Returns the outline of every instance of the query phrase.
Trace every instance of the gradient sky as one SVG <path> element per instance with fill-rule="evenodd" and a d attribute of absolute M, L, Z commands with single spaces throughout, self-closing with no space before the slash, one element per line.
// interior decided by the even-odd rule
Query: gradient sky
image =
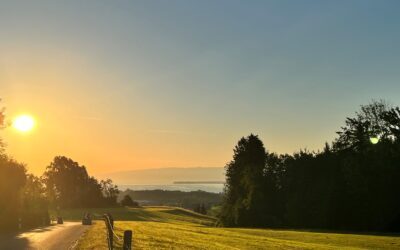
<path fill-rule="evenodd" d="M 100 173 L 131 169 L 166 167 L 222 166 L 231 159 L 233 147 L 239 138 L 252 132 L 260 136 L 268 150 L 283 153 L 291 153 L 301 148 L 321 149 L 325 141 L 331 141 L 345 118 L 372 99 L 385 99 L 396 106 L 400 103 L 400 1 L 282 1 L 187 1 L 12 1 L 0 1 L 0 91 L 1 105 L 6 107 L 8 120 L 21 113 L 31 113 L 38 121 L 36 129 L 29 134 L 23 135 L 10 128 L 1 131 L 0 135 L 7 143 L 7 152 L 18 160 L 27 163 L 30 171 L 40 174 L 55 155 L 66 155 L 86 165 L 91 173 Z"/>

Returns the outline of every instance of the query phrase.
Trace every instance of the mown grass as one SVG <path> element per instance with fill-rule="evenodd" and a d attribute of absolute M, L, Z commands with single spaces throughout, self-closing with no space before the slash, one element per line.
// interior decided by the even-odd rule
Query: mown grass
<path fill-rule="evenodd" d="M 108 210 L 114 215 L 116 234 L 122 239 L 124 230 L 134 230 L 133 244 L 135 249 L 400 249 L 400 237 L 390 236 L 328 233 L 288 230 L 254 229 L 234 228 L 222 228 L 214 227 L 215 219 L 178 208 L 162 207 L 146 207 L 142 208 L 120 208 Z M 78 244 L 78 249 L 107 249 L 105 224 L 101 221 L 97 221 L 87 232 Z M 77 215 L 77 211 L 68 211 L 67 213 L 72 218 Z M 117 250 L 121 247 L 121 243 L 116 239 Z M 106 210 L 91 210 L 99 214 Z"/>
<path fill-rule="evenodd" d="M 102 219 L 102 216 L 106 213 L 111 213 L 115 221 L 143 221 L 150 222 L 148 221 L 175 223 L 191 223 L 203 225 L 215 225 L 216 219 L 212 217 L 196 213 L 185 209 L 174 207 L 166 207 L 160 206 L 154 207 L 131 208 L 126 207 L 104 208 L 77 209 L 63 210 L 60 213 L 64 220 L 75 221 L 79 221 L 82 219 L 84 212 L 90 212 L 94 219 Z M 50 213 L 53 215 L 54 212 Z"/>

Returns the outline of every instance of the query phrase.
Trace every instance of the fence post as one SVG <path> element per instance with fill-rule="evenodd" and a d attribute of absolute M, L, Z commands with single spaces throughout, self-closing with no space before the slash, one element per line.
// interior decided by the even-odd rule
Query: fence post
<path fill-rule="evenodd" d="M 114 229 L 114 220 L 111 214 L 109 213 L 107 213 L 107 215 L 109 219 L 112 229 Z"/>
<path fill-rule="evenodd" d="M 108 246 L 109 250 L 113 250 L 113 236 L 111 222 L 109 217 L 106 213 L 104 216 L 104 218 L 107 230 L 107 232 Z"/>
<path fill-rule="evenodd" d="M 124 230 L 123 246 L 123 250 L 131 250 L 132 242 L 132 231 L 130 230 L 126 230 L 125 232 Z"/>

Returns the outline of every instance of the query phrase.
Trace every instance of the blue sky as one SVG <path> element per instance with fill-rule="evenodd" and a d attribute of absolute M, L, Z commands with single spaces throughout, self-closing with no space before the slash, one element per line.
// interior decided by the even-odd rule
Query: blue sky
<path fill-rule="evenodd" d="M 230 159 L 232 147 L 239 138 L 252 132 L 260 135 L 269 150 L 288 154 L 300 148 L 320 149 L 325 141 L 331 141 L 345 118 L 372 99 L 384 99 L 398 106 L 400 95 L 400 30 L 399 1 L 183 1 L 0 1 L 0 16 L 0 95 L 10 115 L 23 110 L 37 115 L 38 119 L 52 124 L 53 128 L 63 126 L 55 115 L 66 114 L 79 120 L 90 120 L 91 124 L 69 125 L 76 132 L 99 128 L 98 133 L 88 136 L 85 148 L 95 148 L 93 155 L 104 152 L 96 146 L 102 141 L 108 141 L 121 152 L 116 157 L 129 160 L 132 154 L 144 160 L 108 161 L 106 165 L 122 165 L 126 168 L 172 166 L 221 166 Z M 23 139 L 28 146 L 22 150 L 12 132 L 5 131 L 12 153 L 35 165 L 44 165 L 45 159 L 31 159 L 28 148 L 35 146 Z M 69 148 L 58 148 L 58 152 L 65 152 L 94 165 L 100 163 L 73 150 L 75 144 L 72 140 Z M 65 132 L 59 131 L 48 137 L 64 140 Z M 147 161 L 153 150 L 160 156 L 158 161 Z M 48 158 L 52 152 L 43 154 Z"/>

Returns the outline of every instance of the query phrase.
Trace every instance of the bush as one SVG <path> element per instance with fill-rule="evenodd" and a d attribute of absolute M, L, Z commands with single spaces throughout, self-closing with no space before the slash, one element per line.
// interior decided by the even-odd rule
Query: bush
<path fill-rule="evenodd" d="M 132 199 L 129 195 L 125 195 L 121 201 L 122 202 L 120 202 L 122 206 L 138 207 L 139 205 L 139 203 L 133 200 Z"/>

